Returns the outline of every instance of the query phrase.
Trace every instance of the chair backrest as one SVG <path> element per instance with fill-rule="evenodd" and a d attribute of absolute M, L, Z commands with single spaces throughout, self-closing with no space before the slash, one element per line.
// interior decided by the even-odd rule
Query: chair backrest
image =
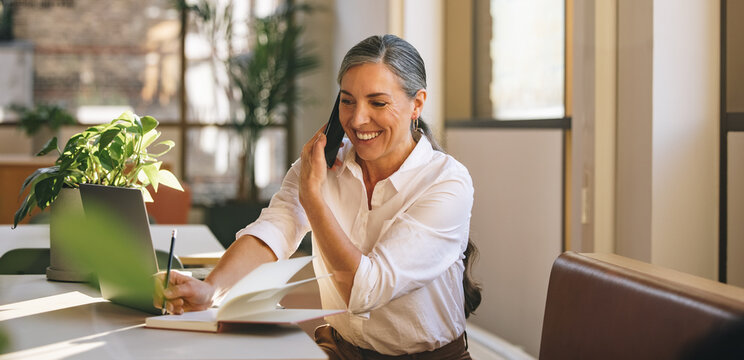
<path fill-rule="evenodd" d="M 166 251 L 155 249 L 155 253 L 159 270 L 162 271 L 166 270 L 168 261 L 169 253 Z M 171 266 L 172 269 L 183 269 L 184 267 L 179 257 L 174 254 Z"/>
<path fill-rule="evenodd" d="M 555 261 L 550 275 L 539 359 L 678 359 L 708 334 L 736 322 L 744 316 L 744 289 L 724 284 L 612 254 L 581 254 L 566 251 Z"/>
<path fill-rule="evenodd" d="M 47 248 L 19 248 L 8 251 L 0 257 L 0 274 L 5 275 L 36 274 L 45 274 L 46 270 L 50 263 L 50 250 Z"/>
<path fill-rule="evenodd" d="M 184 224 L 188 223 L 188 215 L 192 205 L 191 200 L 191 192 L 189 187 L 186 183 L 182 183 L 184 191 L 177 190 L 164 186 L 159 186 L 157 192 L 153 191 L 152 187 L 148 185 L 148 189 L 154 201 L 146 204 L 148 215 L 152 218 L 159 224 Z"/>

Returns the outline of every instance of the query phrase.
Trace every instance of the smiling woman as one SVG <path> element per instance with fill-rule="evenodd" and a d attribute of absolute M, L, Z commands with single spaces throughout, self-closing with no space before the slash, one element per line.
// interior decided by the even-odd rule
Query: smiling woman
<path fill-rule="evenodd" d="M 326 138 L 321 128 L 305 145 L 300 158 L 288 172 L 280 189 L 259 219 L 239 232 L 236 240 L 204 282 L 194 280 L 176 287 L 168 295 L 168 308 L 175 313 L 205 309 L 224 294 L 238 279 L 262 262 L 288 258 L 308 231 L 312 230 L 314 265 L 324 309 L 344 309 L 348 312 L 325 318 L 329 325 L 316 328 L 316 342 L 334 359 L 357 355 L 367 357 L 413 354 L 425 359 L 470 359 L 465 342 L 465 319 L 480 303 L 479 289 L 470 282 L 466 266 L 473 261 L 467 257 L 474 249 L 468 238 L 473 195 L 472 181 L 466 168 L 453 158 L 438 149 L 420 115 L 426 100 L 426 77 L 423 61 L 414 47 L 394 35 L 369 37 L 352 48 L 345 57 L 339 72 L 340 95 L 339 120 L 347 137 L 332 168 L 328 170 L 324 149 Z"/>
<path fill-rule="evenodd" d="M 341 105 L 339 111 L 339 119 L 357 154 L 357 163 L 362 166 L 369 202 L 375 183 L 388 177 L 400 167 L 416 145 L 410 131 L 411 120 L 418 119 L 426 98 L 426 90 L 421 88 L 411 100 L 400 87 L 398 79 L 385 65 L 378 63 L 369 63 L 353 67 L 347 71 L 341 83 Z"/>

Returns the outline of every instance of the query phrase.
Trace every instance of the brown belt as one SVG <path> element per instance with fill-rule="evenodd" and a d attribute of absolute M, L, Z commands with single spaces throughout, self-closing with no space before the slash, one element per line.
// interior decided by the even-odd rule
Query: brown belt
<path fill-rule="evenodd" d="M 471 359 L 467 349 L 467 337 L 465 332 L 461 336 L 449 343 L 435 350 L 412 354 L 398 355 L 387 355 L 371 350 L 358 347 L 348 342 L 334 329 L 329 324 L 316 329 L 316 342 L 321 335 L 321 332 L 331 336 L 336 343 L 337 348 L 341 353 L 347 356 L 341 358 L 358 359 L 383 360 L 414 359 L 421 360 L 439 360 L 452 359 L 454 360 Z M 331 334 L 326 333 L 330 330 Z"/>

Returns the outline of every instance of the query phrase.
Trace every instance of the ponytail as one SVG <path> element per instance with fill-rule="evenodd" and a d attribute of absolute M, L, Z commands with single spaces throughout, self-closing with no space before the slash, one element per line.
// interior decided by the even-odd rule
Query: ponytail
<path fill-rule="evenodd" d="M 464 305 L 465 317 L 467 318 L 474 312 L 481 302 L 481 292 L 482 288 L 480 284 L 476 282 L 472 279 L 472 266 L 477 260 L 479 253 L 477 248 L 472 240 L 468 238 L 468 243 L 464 255 L 463 263 L 465 268 L 463 275 L 463 287 L 465 300 Z"/>

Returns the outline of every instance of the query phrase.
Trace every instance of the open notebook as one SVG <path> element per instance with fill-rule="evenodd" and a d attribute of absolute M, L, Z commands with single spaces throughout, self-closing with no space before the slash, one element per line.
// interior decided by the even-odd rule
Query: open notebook
<path fill-rule="evenodd" d="M 299 309 L 285 309 L 277 306 L 279 301 L 290 291 L 303 284 L 318 279 L 313 278 L 287 283 L 289 279 L 312 260 L 311 255 L 292 259 L 262 264 L 244 277 L 226 294 L 220 306 L 202 311 L 188 312 L 181 315 L 167 315 L 150 317 L 146 318 L 145 327 L 152 328 L 173 329 L 199 331 L 219 332 L 223 324 L 230 323 L 250 323 L 293 324 L 345 312 L 345 310 Z"/>

